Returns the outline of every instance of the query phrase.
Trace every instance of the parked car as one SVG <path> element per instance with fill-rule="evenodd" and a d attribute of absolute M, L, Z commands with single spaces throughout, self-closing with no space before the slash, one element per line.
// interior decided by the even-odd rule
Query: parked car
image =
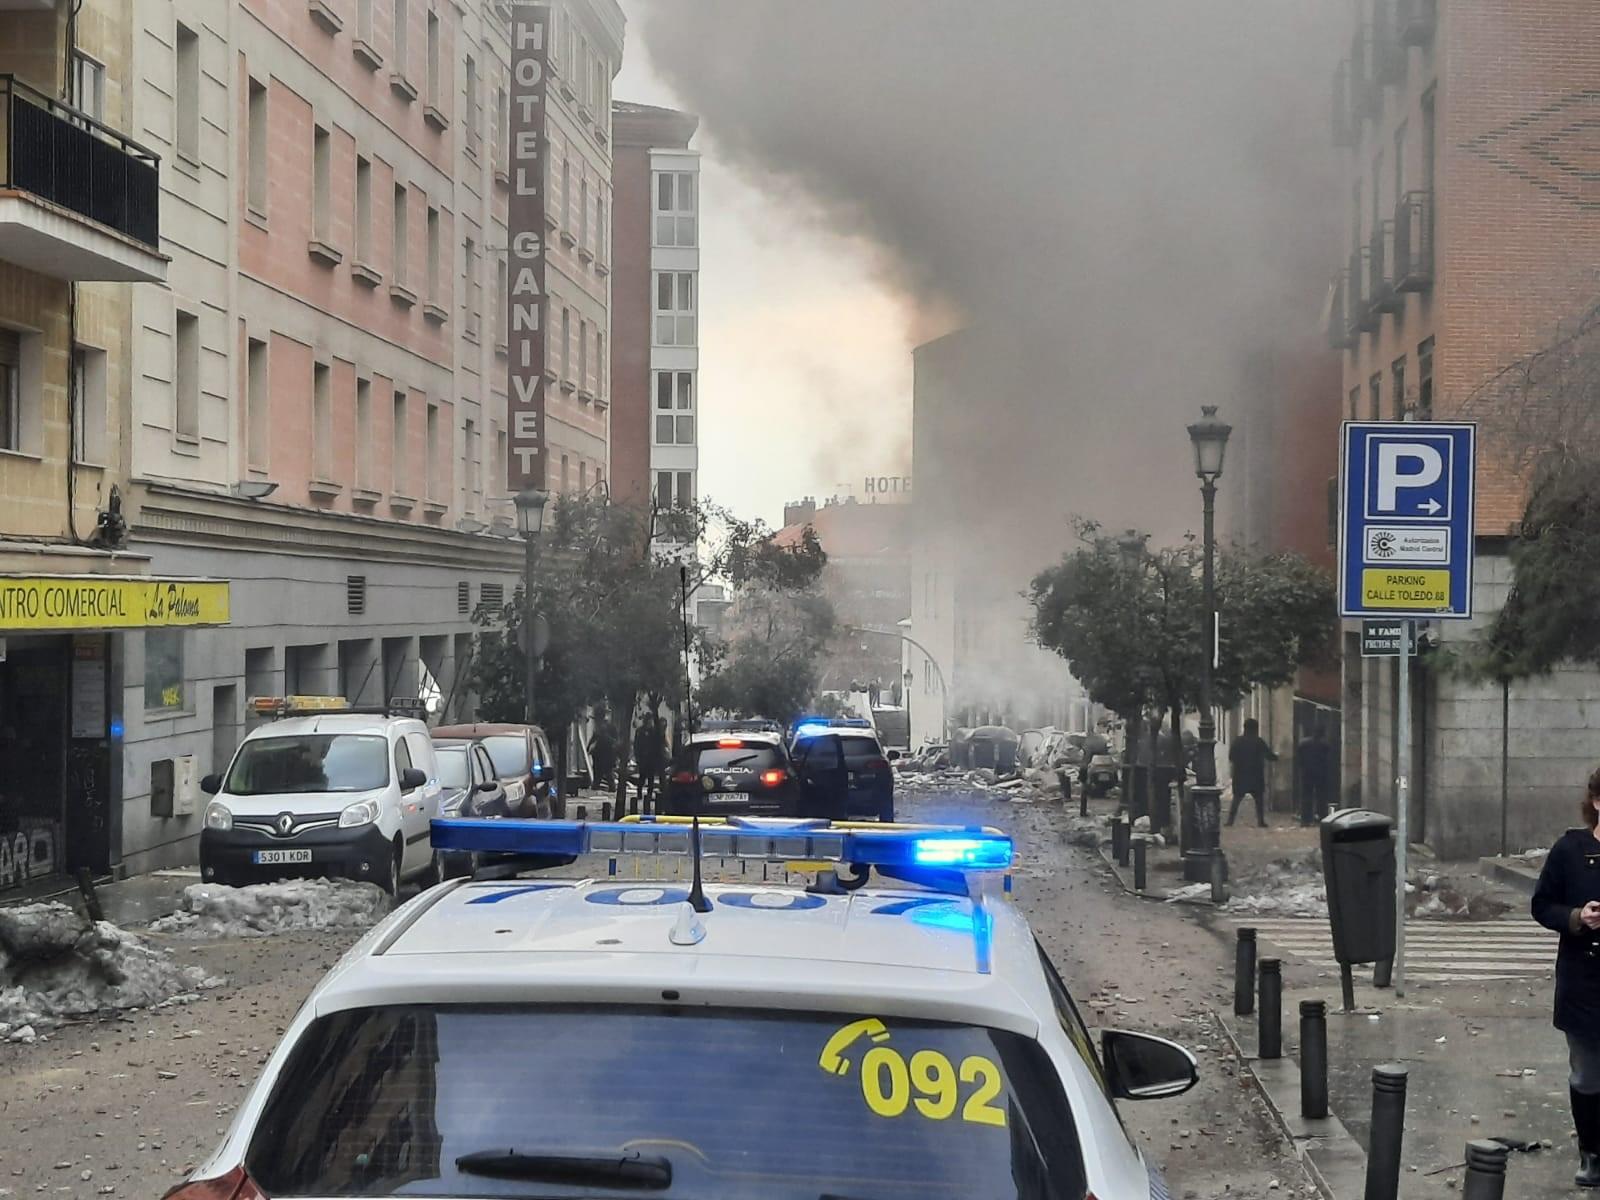
<path fill-rule="evenodd" d="M 849 818 L 867 817 L 886 822 L 894 821 L 894 779 L 892 765 L 900 756 L 898 751 L 886 751 L 872 728 L 853 723 L 831 722 L 827 725 L 801 725 L 796 732 L 790 752 L 797 763 L 806 766 L 821 736 L 837 742 L 843 754 L 847 781 L 843 815 Z"/>
<path fill-rule="evenodd" d="M 484 744 L 478 740 L 434 737 L 434 745 L 439 767 L 441 790 L 440 815 L 445 818 L 463 817 L 493 819 L 512 815 L 507 807 L 505 787 Z M 455 851 L 440 851 L 440 873 L 443 878 L 454 878 L 471 874 L 477 864 L 470 853 Z"/>
<path fill-rule="evenodd" d="M 494 765 L 497 777 L 505 787 L 507 815 L 526 818 L 562 818 L 565 814 L 565 800 L 555 781 L 555 762 L 546 733 L 539 726 L 513 723 L 480 723 L 437 727 L 432 736 L 440 740 L 463 739 L 481 741 Z"/>
<path fill-rule="evenodd" d="M 268 881 L 292 875 L 335 875 L 373 882 L 393 894 L 404 880 L 436 877 L 439 865 L 429 839 L 429 823 L 440 813 L 441 789 L 436 752 L 422 719 L 352 710 L 340 699 L 329 697 L 253 698 L 253 710 L 274 719 L 252 730 L 237 749 L 226 772 L 205 776 L 200 787 L 212 797 L 203 814 L 199 854 L 202 880 L 231 885 Z"/>

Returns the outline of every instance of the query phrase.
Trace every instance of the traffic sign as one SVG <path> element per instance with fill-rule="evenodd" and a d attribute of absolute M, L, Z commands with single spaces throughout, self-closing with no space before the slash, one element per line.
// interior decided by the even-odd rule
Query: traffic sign
<path fill-rule="evenodd" d="M 1398 657 L 1401 652 L 1401 638 L 1407 634 L 1408 654 L 1415 655 L 1417 647 L 1416 623 L 1403 620 L 1369 620 L 1362 621 L 1360 652 L 1361 657 Z"/>
<path fill-rule="evenodd" d="M 1341 466 L 1339 568 L 1341 617 L 1471 617 L 1474 543 L 1475 424 L 1467 423 L 1346 422 L 1343 427 L 1343 454 Z"/>

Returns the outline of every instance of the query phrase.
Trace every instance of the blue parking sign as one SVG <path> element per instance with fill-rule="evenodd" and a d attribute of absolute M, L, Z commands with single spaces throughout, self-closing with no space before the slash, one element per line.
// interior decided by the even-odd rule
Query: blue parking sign
<path fill-rule="evenodd" d="M 1345 617 L 1413 617 L 1466 618 L 1471 617 L 1475 490 L 1475 425 L 1468 423 L 1346 422 L 1343 427 L 1339 527 L 1340 614 Z"/>

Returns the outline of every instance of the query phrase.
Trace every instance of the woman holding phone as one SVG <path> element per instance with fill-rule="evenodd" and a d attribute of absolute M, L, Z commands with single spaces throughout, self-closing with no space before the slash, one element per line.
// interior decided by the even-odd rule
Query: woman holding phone
<path fill-rule="evenodd" d="M 1580 1169 L 1574 1182 L 1580 1187 L 1600 1188 L 1600 830 L 1600 771 L 1598 767 L 1590 776 L 1582 806 L 1583 827 L 1569 830 L 1553 845 L 1542 870 L 1531 904 L 1533 919 L 1560 934 L 1555 976 L 1554 1025 L 1566 1034 L 1570 1061 L 1569 1095 L 1580 1154 Z"/>

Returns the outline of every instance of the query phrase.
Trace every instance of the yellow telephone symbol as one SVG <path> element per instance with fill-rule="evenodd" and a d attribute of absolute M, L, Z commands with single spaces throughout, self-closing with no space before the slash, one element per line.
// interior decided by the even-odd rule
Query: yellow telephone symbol
<path fill-rule="evenodd" d="M 847 1075 L 851 1067 L 851 1062 L 843 1057 L 843 1052 L 864 1035 L 877 1044 L 890 1040 L 890 1034 L 883 1022 L 876 1018 L 866 1018 L 843 1026 L 832 1035 L 825 1045 L 819 1058 L 819 1068 L 831 1074 L 841 1076 Z"/>

